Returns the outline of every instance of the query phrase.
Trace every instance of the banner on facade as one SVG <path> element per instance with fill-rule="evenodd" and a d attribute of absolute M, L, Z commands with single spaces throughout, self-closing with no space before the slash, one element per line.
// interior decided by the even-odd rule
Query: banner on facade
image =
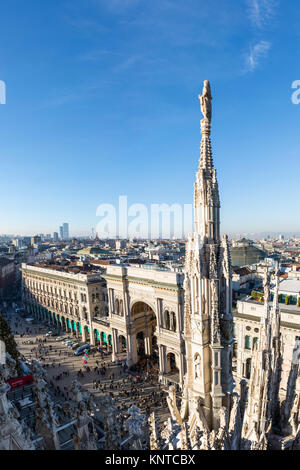
<path fill-rule="evenodd" d="M 33 377 L 30 375 L 26 375 L 28 376 L 20 377 L 13 379 L 7 380 L 7 382 L 11 387 L 11 389 L 13 389 L 27 385 L 33 383 L 34 381 Z"/>

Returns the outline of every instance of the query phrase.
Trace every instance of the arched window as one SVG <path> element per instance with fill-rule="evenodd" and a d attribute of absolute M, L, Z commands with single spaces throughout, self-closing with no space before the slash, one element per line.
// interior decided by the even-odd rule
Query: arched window
<path fill-rule="evenodd" d="M 120 315 L 123 316 L 123 302 L 124 301 L 120 300 Z"/>
<path fill-rule="evenodd" d="M 170 328 L 170 315 L 168 310 L 166 310 L 164 315 L 165 323 L 165 328 L 169 330 Z"/>
<path fill-rule="evenodd" d="M 249 358 L 246 360 L 245 367 L 245 377 L 248 379 L 250 379 L 251 373 L 251 358 Z"/>
<path fill-rule="evenodd" d="M 172 331 L 176 332 L 176 314 L 173 312 L 171 312 L 171 327 Z"/>
<path fill-rule="evenodd" d="M 251 349 L 251 337 L 247 335 L 245 337 L 245 349 Z"/>
<path fill-rule="evenodd" d="M 115 312 L 118 316 L 119 314 L 119 301 L 117 298 L 115 301 Z"/>

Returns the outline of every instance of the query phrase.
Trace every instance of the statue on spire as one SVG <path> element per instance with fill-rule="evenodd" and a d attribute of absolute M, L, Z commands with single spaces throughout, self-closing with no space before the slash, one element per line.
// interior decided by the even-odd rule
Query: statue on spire
<path fill-rule="evenodd" d="M 211 93 L 210 82 L 207 80 L 205 80 L 204 83 L 202 95 L 201 94 L 197 95 L 200 100 L 201 111 L 203 115 L 205 120 L 211 122 L 212 114 L 212 109 L 211 102 L 212 98 Z"/>

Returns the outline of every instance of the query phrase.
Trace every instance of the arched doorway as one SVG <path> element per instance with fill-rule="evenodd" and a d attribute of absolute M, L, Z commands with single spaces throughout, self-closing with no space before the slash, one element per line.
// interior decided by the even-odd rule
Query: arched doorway
<path fill-rule="evenodd" d="M 100 341 L 101 339 L 99 331 L 96 329 L 94 329 L 94 333 L 95 345 L 100 345 Z"/>
<path fill-rule="evenodd" d="M 108 336 L 108 347 L 110 351 L 112 348 L 112 336 L 110 333 Z"/>
<path fill-rule="evenodd" d="M 125 352 L 127 351 L 126 342 L 126 338 L 122 335 L 120 335 L 119 338 L 119 351 L 121 352 Z"/>
<path fill-rule="evenodd" d="M 72 331 L 71 322 L 69 318 L 67 318 L 67 332 Z"/>
<path fill-rule="evenodd" d="M 142 301 L 138 301 L 131 307 L 131 317 L 134 326 L 132 334 L 135 334 L 136 351 L 132 351 L 132 358 L 133 362 L 139 362 L 147 364 L 153 360 L 156 364 L 158 362 L 157 347 L 157 342 L 154 338 L 154 335 L 157 323 L 156 316 L 154 311 L 151 306 Z"/>
<path fill-rule="evenodd" d="M 176 357 L 174 353 L 170 352 L 167 355 L 167 373 L 173 374 L 177 374 L 179 373 L 179 369 L 177 367 L 176 361 Z"/>
<path fill-rule="evenodd" d="M 77 331 L 76 324 L 74 320 L 71 321 L 72 328 L 72 332 L 77 338 Z"/>
<path fill-rule="evenodd" d="M 101 332 L 101 343 L 103 347 L 107 348 L 107 336 L 105 332 Z"/>

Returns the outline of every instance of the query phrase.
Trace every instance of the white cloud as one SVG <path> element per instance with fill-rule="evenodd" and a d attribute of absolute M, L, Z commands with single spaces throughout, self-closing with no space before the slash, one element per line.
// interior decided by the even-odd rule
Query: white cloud
<path fill-rule="evenodd" d="M 269 51 L 271 47 L 271 43 L 270 42 L 261 40 L 261 41 L 256 44 L 250 48 L 250 52 L 247 54 L 246 59 L 246 65 L 245 70 L 246 72 L 250 71 L 251 72 L 255 70 L 259 64 L 259 63 L 263 58 L 267 57 Z"/>
<path fill-rule="evenodd" d="M 249 17 L 252 23 L 255 27 L 259 29 L 263 29 L 270 21 L 272 21 L 275 15 L 278 4 L 278 0 L 247 0 Z"/>

